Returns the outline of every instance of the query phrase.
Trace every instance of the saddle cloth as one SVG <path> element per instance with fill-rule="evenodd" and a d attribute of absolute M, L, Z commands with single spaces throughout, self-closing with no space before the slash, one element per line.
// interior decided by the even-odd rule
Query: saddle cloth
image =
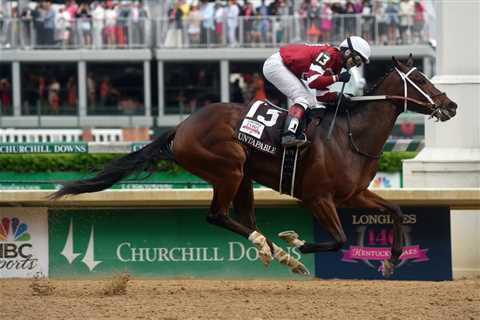
<path fill-rule="evenodd" d="M 286 110 L 274 105 L 267 101 L 258 100 L 252 103 L 247 113 L 240 123 L 239 127 L 237 129 L 237 139 L 248 146 L 271 155 L 277 156 L 281 156 L 283 151 L 280 145 L 283 126 L 288 111 Z"/>
<path fill-rule="evenodd" d="M 286 110 L 274 105 L 268 101 L 259 100 L 252 103 L 248 111 L 236 131 L 236 136 L 239 141 L 250 147 L 271 155 L 282 158 L 281 171 L 279 177 L 279 184 L 278 189 L 280 193 L 288 194 L 293 196 L 294 192 L 295 181 L 297 162 L 299 158 L 299 147 L 282 148 L 281 143 L 281 136 L 283 127 L 287 114 Z M 313 118 L 320 116 L 319 111 L 324 112 L 325 108 L 318 108 L 315 110 L 309 109 L 305 117 L 307 123 Z"/>
<path fill-rule="evenodd" d="M 241 142 L 248 146 L 265 153 L 279 157 L 283 157 L 283 149 L 281 145 L 281 136 L 288 111 L 275 105 L 268 101 L 258 100 L 251 104 L 249 110 L 236 129 L 236 138 Z M 321 119 L 326 111 L 326 107 L 316 107 L 318 108 L 308 109 L 304 118 L 306 128 L 312 119 Z"/>

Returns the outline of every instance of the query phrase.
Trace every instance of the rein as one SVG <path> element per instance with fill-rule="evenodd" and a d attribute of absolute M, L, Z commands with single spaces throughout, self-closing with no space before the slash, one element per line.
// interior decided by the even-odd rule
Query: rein
<path fill-rule="evenodd" d="M 412 98 L 408 97 L 392 95 L 378 95 L 376 96 L 365 96 L 351 97 L 350 100 L 355 102 L 360 101 L 365 101 L 386 100 L 401 100 L 407 102 L 411 102 L 421 106 L 429 107 L 433 107 L 435 105 L 428 102 L 424 102 L 417 99 Z M 438 95 L 442 95 L 446 93 L 442 93 Z"/>
<path fill-rule="evenodd" d="M 353 133 L 351 129 L 350 112 L 347 108 L 346 110 L 347 119 L 348 133 L 349 141 L 351 146 L 353 150 L 359 154 L 368 158 L 375 159 L 380 159 L 383 153 L 383 152 L 380 153 L 376 155 L 372 155 L 368 153 L 361 151 L 360 149 L 355 142 L 353 137 Z"/>

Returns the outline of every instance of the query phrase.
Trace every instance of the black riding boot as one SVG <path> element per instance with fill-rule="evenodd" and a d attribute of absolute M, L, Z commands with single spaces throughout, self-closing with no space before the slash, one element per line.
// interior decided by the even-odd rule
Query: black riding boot
<path fill-rule="evenodd" d="M 286 147 L 299 146 L 303 145 L 307 142 L 303 134 L 301 127 L 302 123 L 303 115 L 305 111 L 303 107 L 295 103 L 290 109 L 286 119 L 284 125 L 281 142 L 282 146 Z"/>

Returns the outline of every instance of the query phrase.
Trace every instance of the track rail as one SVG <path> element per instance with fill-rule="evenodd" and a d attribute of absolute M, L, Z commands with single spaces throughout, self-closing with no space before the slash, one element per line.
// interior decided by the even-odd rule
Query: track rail
<path fill-rule="evenodd" d="M 212 189 L 146 189 L 136 190 L 109 190 L 101 192 L 68 197 L 57 201 L 50 201 L 46 198 L 53 191 L 41 190 L 6 190 L 0 191 L 0 206 L 53 207 L 59 208 L 64 207 L 189 207 L 208 206 L 212 197 Z M 433 189 L 419 188 L 407 189 L 371 189 L 377 194 L 399 205 L 424 206 L 449 206 L 453 209 L 480 209 L 480 188 L 437 188 Z M 255 189 L 255 202 L 257 206 L 298 206 L 299 201 L 286 195 L 281 195 L 270 189 Z"/>

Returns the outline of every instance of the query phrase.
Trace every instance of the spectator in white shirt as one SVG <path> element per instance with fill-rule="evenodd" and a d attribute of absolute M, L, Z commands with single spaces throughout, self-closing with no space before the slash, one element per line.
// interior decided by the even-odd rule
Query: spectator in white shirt
<path fill-rule="evenodd" d="M 102 33 L 103 33 L 104 24 L 105 12 L 103 6 L 100 2 L 95 3 L 95 8 L 92 12 L 93 26 L 93 43 L 95 48 L 101 48 L 103 44 L 103 37 Z"/>
<path fill-rule="evenodd" d="M 228 38 L 229 46 L 233 47 L 237 46 L 237 40 L 236 35 L 238 23 L 239 15 L 240 14 L 238 4 L 237 6 L 236 0 L 229 0 L 229 3 L 227 11 L 227 18 Z"/>

